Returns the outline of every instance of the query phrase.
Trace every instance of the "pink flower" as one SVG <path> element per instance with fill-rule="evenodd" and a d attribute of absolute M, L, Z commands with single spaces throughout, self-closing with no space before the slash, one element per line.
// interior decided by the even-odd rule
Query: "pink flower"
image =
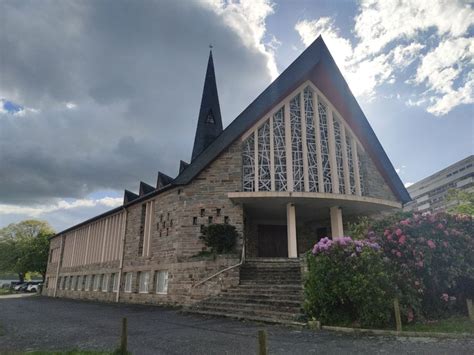
<path fill-rule="evenodd" d="M 449 298 L 449 295 L 447 293 L 443 293 L 440 298 L 444 301 L 447 302 L 448 302 Z"/>
<path fill-rule="evenodd" d="M 392 235 L 388 235 L 387 238 L 388 240 L 392 240 Z"/>
<path fill-rule="evenodd" d="M 438 229 L 443 230 L 444 229 L 444 225 L 441 223 L 440 222 L 437 226 Z"/>
<path fill-rule="evenodd" d="M 432 249 L 436 248 L 436 245 L 431 239 L 427 241 L 427 243 L 430 249 Z"/>
<path fill-rule="evenodd" d="M 448 247 L 448 242 L 444 241 L 443 243 L 444 247 Z"/>
<path fill-rule="evenodd" d="M 395 233 L 399 238 L 402 234 L 402 230 L 398 228 L 395 232 Z"/>
<path fill-rule="evenodd" d="M 400 224 L 401 224 L 406 226 L 410 224 L 410 219 L 408 218 L 406 219 L 401 221 Z"/>
<path fill-rule="evenodd" d="M 413 321 L 414 317 L 414 314 L 412 309 L 410 307 L 409 311 L 408 309 L 407 320 L 409 323 Z"/>
<path fill-rule="evenodd" d="M 422 267 L 424 266 L 423 260 L 422 262 L 421 260 L 419 261 L 414 265 L 416 265 L 421 268 Z"/>
<path fill-rule="evenodd" d="M 399 243 L 403 245 L 404 244 L 406 240 L 406 236 L 405 235 L 401 235 L 399 239 Z"/>
<path fill-rule="evenodd" d="M 384 236 L 388 236 L 390 234 L 390 230 L 386 229 L 384 232 Z"/>
<path fill-rule="evenodd" d="M 397 251 L 396 253 L 397 257 L 401 257 L 402 255 L 400 251 Z"/>

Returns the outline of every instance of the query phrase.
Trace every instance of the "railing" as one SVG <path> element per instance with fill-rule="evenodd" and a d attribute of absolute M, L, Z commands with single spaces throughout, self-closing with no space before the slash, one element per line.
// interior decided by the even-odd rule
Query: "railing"
<path fill-rule="evenodd" d="M 233 269 L 242 265 L 245 261 L 245 241 L 243 240 L 242 250 L 240 262 L 239 263 L 225 268 L 198 282 L 193 285 L 192 288 L 199 286 L 219 275 L 225 272 Z"/>

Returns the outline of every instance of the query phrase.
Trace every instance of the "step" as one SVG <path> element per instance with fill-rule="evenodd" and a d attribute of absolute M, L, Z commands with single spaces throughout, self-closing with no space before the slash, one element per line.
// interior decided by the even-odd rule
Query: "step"
<path fill-rule="evenodd" d="M 244 299 L 228 297 L 217 297 L 202 301 L 199 303 L 212 304 L 224 304 L 244 306 L 254 307 L 265 306 L 292 308 L 300 309 L 302 304 L 301 300 L 297 301 L 291 300 L 269 299 L 254 299 L 250 298 L 248 299 Z"/>
<path fill-rule="evenodd" d="M 195 307 L 200 309 L 215 310 L 220 310 L 224 309 L 231 313 L 240 312 L 261 313 L 268 312 L 272 312 L 276 311 L 287 314 L 297 314 L 301 313 L 301 307 L 299 306 L 286 307 L 262 304 L 240 304 L 228 302 L 210 302 L 201 303 Z"/>
<path fill-rule="evenodd" d="M 297 320 L 301 315 L 300 311 L 299 313 L 291 312 L 282 312 L 270 310 L 256 309 L 230 309 L 226 307 L 219 307 L 217 306 L 211 307 L 204 305 L 194 305 L 191 310 L 195 310 L 211 312 L 217 312 L 226 314 L 239 316 L 243 318 L 247 316 L 256 316 L 270 318 L 290 320 Z"/>
<path fill-rule="evenodd" d="M 276 318 L 263 317 L 254 315 L 250 315 L 244 316 L 237 314 L 231 314 L 223 312 L 209 311 L 198 310 L 192 309 L 187 309 L 182 312 L 212 316 L 232 318 L 237 319 L 243 320 L 242 319 L 266 323 L 271 323 L 291 325 L 300 326 L 305 326 L 307 323 Z"/>
<path fill-rule="evenodd" d="M 282 302 L 289 302 L 302 303 L 303 298 L 302 294 L 277 294 L 273 293 L 269 294 L 259 294 L 239 293 L 235 293 L 232 292 L 228 293 L 223 293 L 217 296 L 217 297 L 221 298 L 230 299 L 237 301 L 239 300 L 243 302 L 249 301 L 258 302 L 273 301 L 277 299 Z"/>

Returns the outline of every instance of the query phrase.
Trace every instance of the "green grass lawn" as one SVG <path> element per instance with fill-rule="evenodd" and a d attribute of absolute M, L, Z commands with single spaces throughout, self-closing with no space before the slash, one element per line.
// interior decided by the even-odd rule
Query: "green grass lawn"
<path fill-rule="evenodd" d="M 432 321 L 410 325 L 403 325 L 403 331 L 428 332 L 458 333 L 474 333 L 474 322 L 470 321 L 468 317 L 462 316 L 449 317 L 451 318 L 436 321 Z"/>
<path fill-rule="evenodd" d="M 7 295 L 13 293 L 10 289 L 4 288 L 0 288 L 0 296 L 3 295 Z"/>

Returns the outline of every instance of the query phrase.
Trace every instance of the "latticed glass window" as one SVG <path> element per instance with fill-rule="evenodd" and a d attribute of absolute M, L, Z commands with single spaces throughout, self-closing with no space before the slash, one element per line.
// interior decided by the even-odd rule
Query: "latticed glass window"
<path fill-rule="evenodd" d="M 291 138 L 292 157 L 293 167 L 293 171 L 294 191 L 304 191 L 304 177 L 303 156 L 302 133 L 301 126 L 302 128 L 301 120 L 300 93 L 290 101 L 290 116 Z"/>
<path fill-rule="evenodd" d="M 352 147 L 352 139 L 348 133 L 347 131 L 346 133 L 346 140 L 347 156 L 349 173 L 350 193 L 355 195 L 356 191 L 355 182 L 354 161 Z"/>
<path fill-rule="evenodd" d="M 130 272 L 129 272 L 125 274 L 125 286 L 124 291 L 128 293 L 132 292 L 132 275 L 134 275 Z"/>
<path fill-rule="evenodd" d="M 287 189 L 286 155 L 285 128 L 284 117 L 284 107 L 283 107 L 275 113 L 273 117 L 273 128 L 274 150 L 274 158 L 275 190 L 278 191 L 286 191 Z"/>
<path fill-rule="evenodd" d="M 156 274 L 156 293 L 162 294 L 166 294 L 168 289 L 168 271 L 158 271 Z"/>
<path fill-rule="evenodd" d="M 307 86 L 304 91 L 304 99 L 306 130 L 308 168 L 309 190 L 311 192 L 318 192 L 319 188 L 317 157 L 316 132 L 314 117 L 313 95 L 313 91 Z"/>
<path fill-rule="evenodd" d="M 365 180 L 363 176 L 362 161 L 363 158 L 358 149 L 357 153 L 358 155 L 358 166 L 360 182 L 361 195 L 365 195 L 365 191 L 364 180 Z"/>
<path fill-rule="evenodd" d="M 344 170 L 343 157 L 343 152 L 342 131 L 341 124 L 338 119 L 334 116 L 334 125 L 335 147 L 336 160 L 337 170 L 337 174 L 339 182 L 339 193 L 344 194 L 345 192 Z"/>
<path fill-rule="evenodd" d="M 258 168 L 259 191 L 271 191 L 271 178 L 270 155 L 270 124 L 268 119 L 258 130 Z"/>
<path fill-rule="evenodd" d="M 149 291 L 149 283 L 150 273 L 148 272 L 140 272 L 139 281 L 139 292 L 142 293 L 148 293 Z"/>
<path fill-rule="evenodd" d="M 254 136 L 252 133 L 243 143 L 242 149 L 243 187 L 243 191 L 255 191 L 255 153 Z"/>
<path fill-rule="evenodd" d="M 319 102 L 318 103 L 318 108 L 320 123 L 320 135 L 321 155 L 323 174 L 324 192 L 328 193 L 332 193 L 332 183 L 330 166 L 329 159 L 329 148 L 328 131 L 327 110 L 326 106 Z"/>

